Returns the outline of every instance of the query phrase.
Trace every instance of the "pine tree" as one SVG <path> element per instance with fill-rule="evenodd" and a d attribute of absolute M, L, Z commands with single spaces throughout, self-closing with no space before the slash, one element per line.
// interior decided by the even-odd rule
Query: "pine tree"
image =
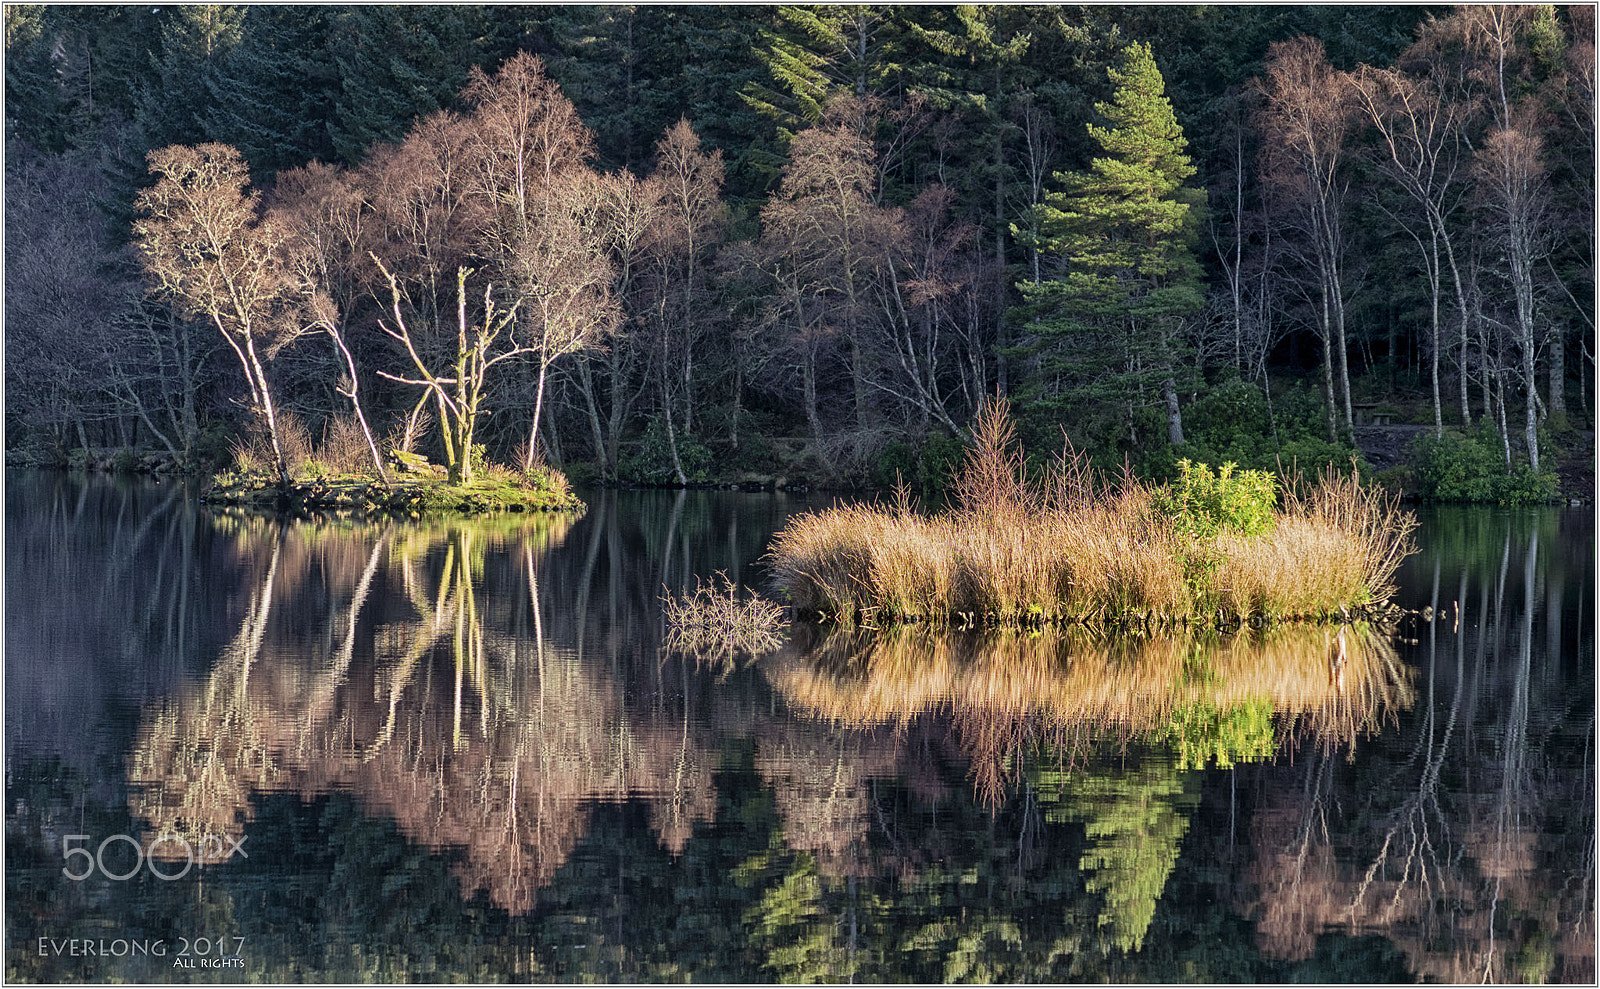
<path fill-rule="evenodd" d="M 562 53 L 548 60 L 549 71 L 597 137 L 601 167 L 626 166 L 639 176 L 649 171 L 652 145 L 681 112 L 682 100 L 675 92 L 686 64 L 675 9 L 661 6 L 612 5 L 563 7 L 546 23 Z"/>
<path fill-rule="evenodd" d="M 764 44 L 755 54 L 765 66 L 772 84 L 750 82 L 741 94 L 748 106 L 776 124 L 777 138 L 772 148 L 753 149 L 752 164 L 774 180 L 783 167 L 783 151 L 795 133 L 821 121 L 827 104 L 837 95 L 852 94 L 871 103 L 901 91 L 906 9 L 889 6 L 779 6 L 780 26 L 760 32 Z"/>
<path fill-rule="evenodd" d="M 421 6 L 359 6 L 341 11 L 330 47 L 342 86 L 335 100 L 330 136 L 335 153 L 346 163 L 360 162 L 373 142 L 398 142 L 415 119 L 451 105 L 481 54 L 485 20 L 480 8 Z"/>
<path fill-rule="evenodd" d="M 328 130 L 340 82 L 327 52 L 328 14 L 325 8 L 265 5 L 247 9 L 240 42 L 225 57 L 207 89 L 214 103 L 205 121 L 212 140 L 233 145 L 243 154 L 258 178 L 317 159 L 329 162 L 335 155 Z"/>
<path fill-rule="evenodd" d="M 49 23 L 49 8 L 39 5 L 8 5 L 4 8 L 5 28 L 5 122 L 7 139 L 20 138 L 47 153 L 59 153 L 67 144 L 67 103 L 52 56 L 54 36 Z"/>
<path fill-rule="evenodd" d="M 134 117 L 139 143 L 147 150 L 174 144 L 196 144 L 207 138 L 206 121 L 213 105 L 209 84 L 227 54 L 240 39 L 244 8 L 239 6 L 179 6 L 162 26 L 160 52 L 153 56 L 154 74 L 139 94 Z"/>
<path fill-rule="evenodd" d="M 708 147 L 722 150 L 726 164 L 727 194 L 731 206 L 761 197 L 772 174 L 758 169 L 757 162 L 771 163 L 776 134 L 773 121 L 761 115 L 740 96 L 746 87 L 766 75 L 765 68 L 748 57 L 758 38 L 763 7 L 690 7 L 678 8 L 675 13 L 684 40 L 683 103 L 689 120 Z"/>
<path fill-rule="evenodd" d="M 1095 105 L 1108 126 L 1089 125 L 1089 134 L 1103 151 L 1087 172 L 1056 174 L 1064 189 L 1049 196 L 1038 217 L 1045 248 L 1063 264 L 1058 277 L 1022 287 L 1040 360 L 1032 389 L 1045 408 L 1060 412 L 1094 403 L 1122 410 L 1119 432 L 1136 440 L 1140 410 L 1164 400 L 1170 443 L 1184 443 L 1177 396 L 1184 324 L 1203 307 L 1201 272 L 1192 249 L 1203 194 L 1183 184 L 1196 173 L 1148 45 L 1136 43 L 1125 49 L 1120 66 L 1108 70 L 1115 91 L 1112 100 Z"/>
<path fill-rule="evenodd" d="M 6 114 L 8 133 L 51 153 L 71 147 L 88 148 L 105 139 L 105 126 L 126 121 L 134 115 L 136 100 L 154 75 L 150 52 L 160 47 L 162 24 L 175 16 L 156 8 L 129 6 L 8 5 L 5 9 L 6 35 Z"/>

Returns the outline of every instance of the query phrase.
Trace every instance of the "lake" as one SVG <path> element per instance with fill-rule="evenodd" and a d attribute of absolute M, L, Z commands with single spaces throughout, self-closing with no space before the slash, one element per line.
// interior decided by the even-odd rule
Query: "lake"
<path fill-rule="evenodd" d="M 827 497 L 699 492 L 590 492 L 587 514 L 413 523 L 275 519 L 203 508 L 181 482 L 9 471 L 6 488 L 6 976 L 13 981 L 120 981 L 1587 982 L 1595 981 L 1595 580 L 1591 510 L 1426 509 L 1396 600 L 1426 613 L 1395 628 L 1286 626 L 1221 635 L 796 630 L 768 655 L 676 649 L 662 627 L 660 600 L 718 572 L 759 590 L 767 541 L 789 514 L 827 505 Z"/>

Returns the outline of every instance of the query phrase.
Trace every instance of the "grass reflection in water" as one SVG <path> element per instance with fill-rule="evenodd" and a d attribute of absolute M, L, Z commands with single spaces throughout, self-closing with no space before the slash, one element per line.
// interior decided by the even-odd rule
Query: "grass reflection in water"
<path fill-rule="evenodd" d="M 789 704 L 814 716 L 851 725 L 902 724 L 921 715 L 948 711 L 960 725 L 1017 725 L 1056 741 L 1081 738 L 1144 739 L 1171 737 L 1181 747 L 1200 743 L 1194 732 L 1206 711 L 1219 712 L 1223 724 L 1229 712 L 1260 709 L 1272 713 L 1285 734 L 1310 735 L 1326 746 L 1353 743 L 1358 735 L 1376 730 L 1384 716 L 1409 707 L 1413 700 L 1412 671 L 1401 662 L 1388 638 L 1365 623 L 1338 627 L 1294 625 L 1228 635 L 1114 636 L 1074 627 L 1027 631 L 947 632 L 914 626 L 872 631 L 797 629 L 789 647 L 761 664 Z M 1207 760 L 1195 749 L 1183 761 L 1202 766 Z M 1232 761 L 1225 750 L 1211 755 L 1225 765 Z M 986 752 L 974 751 L 975 761 L 993 761 Z"/>

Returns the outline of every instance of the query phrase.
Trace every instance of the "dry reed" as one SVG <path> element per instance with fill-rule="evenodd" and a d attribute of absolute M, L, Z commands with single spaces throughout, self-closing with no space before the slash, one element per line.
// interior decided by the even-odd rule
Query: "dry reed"
<path fill-rule="evenodd" d="M 761 596 L 739 598 L 737 586 L 720 571 L 711 581 L 697 579 L 694 593 L 663 597 L 663 616 L 667 629 L 664 645 L 672 650 L 695 655 L 717 666 L 730 667 L 739 654 L 754 656 L 775 650 L 783 644 L 786 625 L 783 608 Z"/>
<path fill-rule="evenodd" d="M 350 414 L 330 416 L 324 425 L 322 441 L 315 458 L 332 472 L 342 474 L 367 474 L 373 470 L 372 456 L 364 431 L 355 416 Z"/>
<path fill-rule="evenodd" d="M 775 585 L 799 612 L 821 614 L 843 622 L 908 621 L 961 624 L 1159 617 L 1165 620 L 1241 621 L 1260 616 L 1310 618 L 1385 600 L 1396 568 L 1411 548 L 1409 534 L 1416 521 L 1382 494 L 1329 470 L 1313 484 L 1291 482 L 1268 532 L 1250 537 L 1229 530 L 1210 538 L 1195 537 L 1161 511 L 1156 488 L 1128 475 L 1109 482 L 1070 450 L 1030 478 L 1003 403 L 995 402 L 981 414 L 974 428 L 974 444 L 954 482 L 955 508 L 933 515 L 916 514 L 901 497 L 892 507 L 853 505 L 797 516 L 776 536 L 770 558 Z"/>

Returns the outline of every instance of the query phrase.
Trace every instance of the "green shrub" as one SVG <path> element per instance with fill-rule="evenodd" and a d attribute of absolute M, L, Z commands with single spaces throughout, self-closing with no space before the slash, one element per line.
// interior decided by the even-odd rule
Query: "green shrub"
<path fill-rule="evenodd" d="M 1331 442 L 1322 437 L 1306 435 L 1283 442 L 1275 456 L 1285 474 L 1300 473 L 1307 477 L 1318 477 L 1325 469 L 1330 468 L 1347 475 L 1352 469 L 1352 462 L 1365 473 L 1370 471 L 1362 466 L 1362 456 L 1356 448 L 1339 443 Z"/>
<path fill-rule="evenodd" d="M 1277 495 L 1277 481 L 1271 474 L 1263 471 L 1237 471 L 1235 463 L 1225 463 L 1214 472 L 1208 465 L 1180 460 L 1178 479 L 1155 492 L 1155 504 L 1158 511 L 1177 522 L 1180 528 L 1199 539 L 1210 539 L 1225 529 L 1247 535 L 1257 535 L 1268 531 L 1273 524 Z"/>
<path fill-rule="evenodd" d="M 1528 464 L 1519 464 L 1497 481 L 1495 499 L 1499 504 L 1518 505 L 1544 504 L 1557 500 L 1559 493 L 1559 477 L 1552 471 L 1534 472 Z"/>
<path fill-rule="evenodd" d="M 1264 394 L 1260 388 L 1237 378 L 1231 378 L 1206 388 L 1199 398 L 1183 409 L 1183 424 L 1186 437 L 1192 442 L 1215 448 L 1225 447 L 1243 435 L 1271 437 L 1272 425 Z"/>
<path fill-rule="evenodd" d="M 871 480 L 876 488 L 889 488 L 895 486 L 897 476 L 922 495 L 930 495 L 943 492 L 959 467 L 965 455 L 966 445 L 957 437 L 936 434 L 927 436 L 916 446 L 900 441 L 892 441 L 884 446 L 874 466 Z"/>
<path fill-rule="evenodd" d="M 620 458 L 617 471 L 620 478 L 651 484 L 671 484 L 677 481 L 673 465 L 671 444 L 664 426 L 658 418 L 649 424 L 637 454 Z M 713 458 L 709 449 L 690 436 L 677 436 L 678 459 L 688 483 L 703 483 L 710 479 L 709 469 Z"/>
<path fill-rule="evenodd" d="M 565 465 L 564 472 L 573 486 L 588 486 L 598 483 L 601 479 L 601 471 L 593 461 L 575 461 Z"/>
<path fill-rule="evenodd" d="M 878 488 L 888 488 L 894 486 L 898 478 L 909 484 L 916 485 L 917 458 L 915 449 L 908 443 L 896 440 L 885 444 L 878 456 L 873 473 L 873 481 Z"/>
<path fill-rule="evenodd" d="M 1135 463 L 1140 476 L 1160 484 L 1178 479 L 1180 462 L 1215 463 L 1231 462 L 1247 469 L 1274 473 L 1286 477 L 1297 473 L 1315 477 L 1330 465 L 1344 474 L 1350 471 L 1352 458 L 1360 463 L 1360 452 L 1352 446 L 1326 441 L 1320 394 L 1303 382 L 1276 389 L 1272 409 L 1276 414 L 1277 431 L 1264 393 L 1259 386 L 1231 377 L 1208 387 L 1195 401 L 1184 406 L 1183 417 L 1186 443 L 1176 448 L 1166 444 L 1152 445 L 1141 452 Z"/>
<path fill-rule="evenodd" d="M 918 451 L 918 479 L 926 492 L 944 491 L 963 463 L 966 447 L 958 437 L 934 435 L 926 438 Z"/>
<path fill-rule="evenodd" d="M 114 470 L 119 473 L 134 473 L 140 466 L 140 458 L 135 452 L 129 449 L 121 449 L 112 457 L 112 465 Z"/>
<path fill-rule="evenodd" d="M 1424 434 L 1413 442 L 1410 453 L 1415 469 L 1416 495 L 1427 501 L 1515 504 L 1535 504 L 1554 500 L 1559 490 L 1558 478 L 1552 471 L 1534 473 L 1527 464 L 1518 464 L 1507 470 L 1501 438 L 1491 424 L 1483 423 L 1467 432 L 1448 430 L 1442 438 Z"/>

